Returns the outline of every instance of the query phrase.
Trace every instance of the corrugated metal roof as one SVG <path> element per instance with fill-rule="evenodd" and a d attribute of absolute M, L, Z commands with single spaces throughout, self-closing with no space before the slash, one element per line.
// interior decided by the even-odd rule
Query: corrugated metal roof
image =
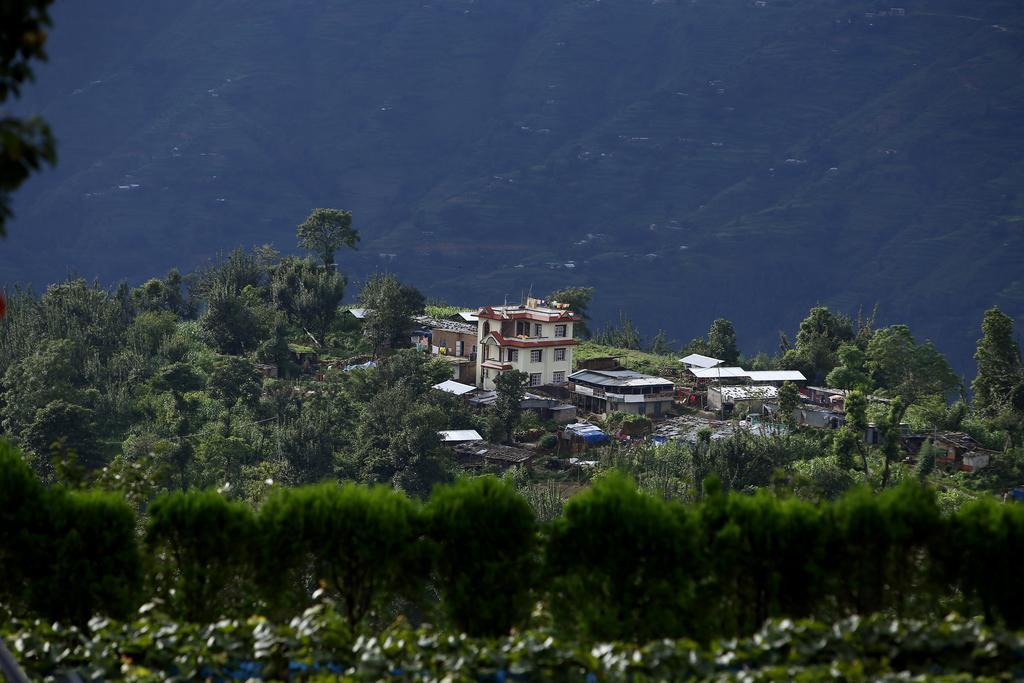
<path fill-rule="evenodd" d="M 455 442 L 482 441 L 483 437 L 475 430 L 443 430 L 438 432 L 443 442 Z"/>
<path fill-rule="evenodd" d="M 747 371 L 739 367 L 725 367 L 718 366 L 709 368 L 691 368 L 690 371 L 694 376 L 700 379 L 719 379 L 748 377 Z"/>
<path fill-rule="evenodd" d="M 619 387 L 628 386 L 673 385 L 672 381 L 667 379 L 643 374 L 627 370 L 581 370 L 569 375 L 570 380 L 595 384 L 601 386 L 614 386 Z"/>
<path fill-rule="evenodd" d="M 721 360 L 699 354 L 694 353 L 678 360 L 685 365 L 698 368 L 707 368 L 719 365 L 725 361 Z"/>
<path fill-rule="evenodd" d="M 476 390 L 475 386 L 465 384 L 452 380 L 446 380 L 446 381 L 433 385 L 433 388 L 460 396 Z"/>
<path fill-rule="evenodd" d="M 731 386 L 713 387 L 708 391 L 720 391 L 723 399 L 729 400 L 772 399 L 778 397 L 778 388 L 771 386 L 755 386 L 729 385 Z"/>
<path fill-rule="evenodd" d="M 787 381 L 806 381 L 806 377 L 799 371 L 793 370 L 772 370 L 770 371 L 748 371 L 746 375 L 756 382 Z"/>

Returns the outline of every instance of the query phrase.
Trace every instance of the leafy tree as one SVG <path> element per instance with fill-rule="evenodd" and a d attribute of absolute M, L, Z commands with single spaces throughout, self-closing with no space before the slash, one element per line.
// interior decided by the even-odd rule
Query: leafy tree
<path fill-rule="evenodd" d="M 364 407 L 357 432 L 356 447 L 343 463 L 342 472 L 365 483 L 387 483 L 412 495 L 425 496 L 435 484 L 447 478 L 445 468 L 447 453 L 441 443 L 438 431 L 447 428 L 447 418 L 444 412 L 404 386 L 397 386 L 379 391 Z"/>
<path fill-rule="evenodd" d="M 349 211 L 334 209 L 318 208 L 313 210 L 297 230 L 299 245 L 315 253 L 320 257 L 325 268 L 333 271 L 335 267 L 334 256 L 336 251 L 343 247 L 355 248 L 359 240 L 358 232 L 351 227 L 352 216 Z"/>
<path fill-rule="evenodd" d="M 525 389 L 529 380 L 529 374 L 516 370 L 501 372 L 494 380 L 496 393 L 495 408 L 495 413 L 501 423 L 505 433 L 505 443 L 512 442 L 514 432 L 519 423 L 522 413 L 521 403 L 525 395 Z"/>
<path fill-rule="evenodd" d="M 295 607 L 307 602 L 313 587 L 307 583 L 307 576 L 322 584 L 339 603 L 349 626 L 355 629 L 387 599 L 400 595 L 412 595 L 425 574 L 419 536 L 418 511 L 407 497 L 387 487 L 367 487 L 350 484 L 340 487 L 335 484 L 276 491 L 264 504 L 259 516 L 263 555 L 262 568 L 264 592 L 271 603 L 296 611 Z"/>
<path fill-rule="evenodd" d="M 0 440 L 0 602 L 17 613 L 26 610 L 31 601 L 32 578 L 43 572 L 50 560 L 44 548 L 49 532 L 44 489 L 17 450 L 5 441 Z"/>
<path fill-rule="evenodd" d="M 46 61 L 45 44 L 50 23 L 49 8 L 52 0 L 24 0 L 19 2 L 7 2 L 0 6 L 0 105 L 12 97 L 19 97 L 23 83 L 32 81 L 34 77 L 32 61 Z M 23 118 L 4 115 L 0 120 L 0 237 L 5 236 L 5 222 L 14 215 L 10 207 L 10 196 L 32 172 L 37 171 L 44 162 L 52 165 L 56 163 L 55 142 L 48 124 L 38 116 Z"/>
<path fill-rule="evenodd" d="M 127 331 L 127 343 L 141 356 L 145 359 L 150 359 L 158 354 L 163 344 L 174 334 L 177 324 L 177 317 L 174 313 L 167 311 L 144 311 L 134 318 Z"/>
<path fill-rule="evenodd" d="M 827 386 L 847 390 L 864 388 L 869 387 L 870 382 L 866 366 L 866 354 L 856 344 L 843 344 L 837 351 L 839 365 L 829 372 L 826 378 Z"/>
<path fill-rule="evenodd" d="M 651 342 L 649 352 L 656 355 L 669 355 L 673 353 L 675 344 L 669 340 L 664 330 L 659 330 Z"/>
<path fill-rule="evenodd" d="M 566 287 L 553 292 L 549 295 L 548 300 L 569 304 L 571 310 L 581 319 L 574 324 L 574 337 L 584 339 L 591 337 L 587 324 L 590 319 L 588 312 L 588 308 L 594 294 L 594 287 Z"/>
<path fill-rule="evenodd" d="M 105 464 L 97 442 L 97 437 L 92 410 L 58 399 L 37 410 L 34 419 L 25 432 L 24 439 L 27 445 L 43 460 L 47 459 L 55 442 L 63 442 L 64 446 L 74 449 L 80 463 L 89 469 L 95 469 Z"/>
<path fill-rule="evenodd" d="M 924 396 L 937 394 L 943 395 L 959 386 L 959 379 L 941 354 L 928 341 L 920 345 L 916 344 L 907 325 L 894 325 L 876 331 L 869 342 L 866 351 L 867 360 L 866 365 L 875 383 L 912 403 Z"/>
<path fill-rule="evenodd" d="M 529 505 L 510 485 L 491 476 L 461 479 L 453 484 L 436 488 L 426 509 L 430 539 L 437 545 L 436 564 L 443 609 L 457 629 L 474 637 L 499 637 L 525 622 L 531 611 L 531 594 L 536 576 L 535 555 L 537 531 L 534 514 Z"/>
<path fill-rule="evenodd" d="M 398 345 L 404 340 L 407 346 L 409 332 L 412 324 L 412 316 L 422 309 L 423 303 L 422 294 L 417 298 L 415 290 L 402 284 L 393 274 L 376 274 L 369 278 L 360 293 L 360 302 L 367 310 L 363 328 L 373 347 L 375 355 L 379 356 L 386 350 Z"/>
<path fill-rule="evenodd" d="M 885 418 L 878 425 L 882 442 L 882 448 L 884 459 L 884 468 L 881 483 L 883 489 L 888 487 L 892 462 L 898 460 L 901 452 L 900 443 L 900 426 L 906 409 L 906 405 L 901 398 L 897 397 L 890 404 L 889 410 Z"/>
<path fill-rule="evenodd" d="M 7 369 L 0 384 L 0 426 L 8 435 L 19 436 L 35 419 L 36 411 L 54 401 L 63 399 L 71 402 L 86 403 L 88 398 L 76 388 L 81 381 L 80 367 L 74 363 L 74 344 L 68 340 L 47 340 L 40 343 L 32 353 L 14 361 Z"/>
<path fill-rule="evenodd" d="M 207 387 L 211 396 L 223 400 L 229 408 L 238 405 L 254 406 L 258 399 L 262 383 L 262 378 L 254 365 L 249 361 L 241 357 L 220 357 L 209 374 L 207 381 Z"/>
<path fill-rule="evenodd" d="M 608 325 L 597 333 L 594 338 L 598 344 L 620 348 L 639 350 L 642 345 L 642 338 L 638 329 L 627 315 L 620 311 L 618 325 Z"/>
<path fill-rule="evenodd" d="M 194 313 L 192 303 L 185 298 L 182 291 L 184 280 L 180 273 L 177 269 L 171 269 L 163 279 L 152 278 L 130 292 L 131 303 L 141 312 L 167 312 L 183 318 L 190 317 Z"/>
<path fill-rule="evenodd" d="M 977 362 L 978 370 L 972 385 L 974 393 L 974 407 L 981 415 L 993 417 L 1008 405 L 1013 387 L 1021 381 L 1021 356 L 1019 347 L 1013 336 L 1013 319 L 1002 312 L 996 306 L 985 312 L 982 324 L 982 337 L 979 339 L 974 357 Z"/>
<path fill-rule="evenodd" d="M 173 492 L 158 498 L 149 506 L 150 519 L 146 531 L 146 542 L 165 564 L 166 570 L 161 573 L 161 592 L 178 615 L 190 621 L 207 622 L 233 612 L 246 603 L 246 584 L 251 581 L 254 567 L 257 529 L 252 509 L 244 503 L 230 502 L 214 491 Z"/>
<path fill-rule="evenodd" d="M 735 329 L 732 323 L 724 318 L 714 320 L 710 328 L 707 337 L 707 346 L 710 356 L 723 360 L 726 365 L 733 365 L 738 361 L 739 355 Z"/>
<path fill-rule="evenodd" d="M 916 471 L 918 480 L 922 483 L 926 482 L 929 475 L 934 471 L 936 458 L 936 449 L 929 439 L 922 446 L 918 454 L 918 459 Z"/>
<path fill-rule="evenodd" d="M 795 347 L 789 349 L 784 352 L 783 361 L 784 366 L 799 369 L 813 382 L 821 381 L 836 365 L 838 361 L 837 351 L 841 345 L 854 339 L 853 325 L 847 316 L 833 313 L 827 307 L 819 306 L 811 309 L 810 313 L 801 323 L 797 334 Z"/>
<path fill-rule="evenodd" d="M 269 336 L 269 315 L 252 288 L 239 293 L 232 292 L 228 287 L 216 286 L 210 293 L 207 304 L 207 309 L 200 321 L 205 332 L 221 352 L 233 355 L 237 355 L 257 349 L 262 341 Z"/>
<path fill-rule="evenodd" d="M 782 384 L 778 393 L 779 409 L 781 416 L 781 420 L 791 429 L 796 428 L 796 418 L 794 414 L 799 407 L 800 403 L 800 394 L 798 389 L 794 383 L 787 381 Z"/>
<path fill-rule="evenodd" d="M 271 283 L 271 292 L 275 305 L 287 315 L 292 322 L 303 329 L 314 333 L 322 344 L 325 340 L 327 332 L 336 316 L 338 305 L 343 298 L 346 281 L 345 277 L 334 271 L 320 268 L 310 259 L 287 258 L 274 268 Z"/>

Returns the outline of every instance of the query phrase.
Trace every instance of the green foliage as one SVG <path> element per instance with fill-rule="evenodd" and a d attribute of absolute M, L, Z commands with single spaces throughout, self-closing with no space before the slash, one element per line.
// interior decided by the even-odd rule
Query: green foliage
<path fill-rule="evenodd" d="M 52 0 L 29 0 L 24 2 L 6 3 L 0 10 L 0 100 L 0 104 L 20 96 L 22 84 L 34 80 L 33 61 L 47 61 L 46 44 L 47 30 L 51 25 L 49 10 Z M 14 216 L 10 206 L 10 194 L 20 186 L 32 172 L 37 171 L 44 162 L 52 165 L 56 163 L 55 141 L 48 125 L 41 117 L 35 116 L 26 118 L 10 116 L 5 114 L 0 120 L 0 238 L 5 237 L 5 222 Z"/>
<path fill-rule="evenodd" d="M 32 581 L 42 571 L 48 560 L 43 549 L 47 541 L 48 528 L 44 490 L 16 449 L 0 439 L 0 603 L 22 613 L 31 602 Z"/>
<path fill-rule="evenodd" d="M 23 434 L 24 443 L 36 454 L 37 471 L 47 472 L 48 468 L 45 464 L 55 443 L 60 442 L 63 447 L 74 449 L 81 464 L 91 470 L 105 464 L 98 444 L 92 410 L 60 400 L 56 400 L 37 410 L 34 418 Z"/>
<path fill-rule="evenodd" d="M 137 543 L 134 512 L 120 495 L 98 491 L 73 492 L 57 489 L 48 494 L 46 505 L 50 525 L 45 543 L 45 563 L 40 574 L 34 577 L 33 604 L 34 610 L 55 620 L 66 620 L 82 626 L 95 614 L 103 614 L 118 618 L 127 617 L 138 603 L 143 579 L 141 556 Z"/>
<path fill-rule="evenodd" d="M 351 227 L 352 217 L 351 212 L 337 209 L 317 208 L 312 211 L 297 229 L 298 242 L 300 246 L 315 253 L 320 257 L 324 267 L 330 270 L 334 270 L 334 253 L 343 246 L 355 249 L 359 239 L 359 233 Z"/>
<path fill-rule="evenodd" d="M 906 325 L 893 325 L 876 331 L 868 343 L 866 351 L 866 365 L 875 385 L 889 390 L 892 394 L 901 396 L 912 403 L 924 396 L 935 395 L 943 396 L 959 386 L 959 379 L 943 356 L 928 342 L 918 345 Z"/>
<path fill-rule="evenodd" d="M 986 311 L 982 324 L 982 338 L 978 340 L 975 356 L 978 368 L 977 375 L 972 384 L 974 395 L 974 408 L 985 416 L 992 417 L 1009 406 L 1013 388 L 1022 381 L 1021 358 L 1019 346 L 1013 336 L 1013 320 L 996 306 Z"/>
<path fill-rule="evenodd" d="M 385 601 L 399 595 L 413 595 L 424 575 L 417 509 L 404 495 L 385 487 L 323 485 L 275 492 L 260 510 L 259 521 L 263 553 L 261 582 L 267 602 L 279 609 L 294 612 L 307 603 L 317 583 L 339 602 L 341 612 L 352 629 L 357 629 L 367 617 Z"/>
<path fill-rule="evenodd" d="M 727 365 L 733 365 L 738 361 L 739 353 L 734 325 L 728 320 L 720 317 L 713 322 L 707 335 L 707 351 L 712 357 L 720 359 Z"/>
<path fill-rule="evenodd" d="M 192 621 L 207 621 L 235 612 L 249 600 L 257 539 L 256 525 L 252 509 L 244 503 L 228 501 L 214 490 L 169 493 L 154 500 L 149 508 L 150 519 L 146 531 L 146 542 L 167 569 L 158 577 L 158 588 L 172 611 L 181 618 Z"/>
<path fill-rule="evenodd" d="M 819 383 L 838 363 L 838 350 L 840 346 L 854 339 L 854 332 L 852 323 L 846 315 L 834 313 L 825 307 L 819 306 L 811 309 L 810 313 L 801 323 L 797 334 L 795 347 L 786 351 L 783 358 L 783 366 L 800 370 L 813 383 Z"/>
<path fill-rule="evenodd" d="M 640 332 L 633 322 L 624 312 L 620 311 L 618 325 L 610 324 L 599 330 L 594 336 L 594 341 L 601 345 L 639 351 L 643 346 Z"/>
<path fill-rule="evenodd" d="M 436 546 L 436 569 L 445 613 L 455 627 L 471 636 L 501 636 L 523 623 L 533 607 L 531 599 L 535 584 L 536 530 L 534 515 L 528 503 L 508 484 L 490 476 L 457 480 L 454 484 L 436 488 L 426 509 L 430 538 Z"/>
<path fill-rule="evenodd" d="M 701 570 L 696 550 L 696 530 L 693 516 L 682 506 L 640 494 L 625 476 L 612 473 L 594 482 L 591 488 L 568 501 L 564 515 L 552 524 L 546 549 L 546 579 L 555 620 L 587 640 L 623 639 L 633 642 L 695 633 L 698 623 L 696 615 L 697 577 Z"/>
<path fill-rule="evenodd" d="M 234 357 L 223 357 L 218 359 L 207 379 L 207 387 L 211 396 L 221 399 L 230 407 L 237 405 L 253 406 L 259 398 L 262 382 L 261 377 L 252 363 L 242 358 Z"/>
<path fill-rule="evenodd" d="M 848 343 L 840 346 L 837 352 L 839 363 L 826 377 L 827 386 L 846 390 L 871 388 L 866 366 L 867 357 L 863 350 L 855 344 Z"/>
<path fill-rule="evenodd" d="M 338 306 L 343 297 L 347 279 L 333 270 L 319 266 L 310 259 L 286 258 L 272 270 L 270 289 L 274 304 L 287 315 L 290 321 L 301 328 L 313 332 L 321 343 L 325 342 L 327 333 L 337 314 Z"/>
<path fill-rule="evenodd" d="M 780 417 L 783 423 L 790 429 L 794 429 L 796 425 L 795 411 L 800 407 L 800 396 L 799 391 L 795 384 L 789 381 L 785 381 L 780 388 L 778 392 L 778 401 Z"/>
<path fill-rule="evenodd" d="M 521 405 L 529 379 L 529 374 L 515 369 L 498 374 L 494 380 L 496 395 L 494 412 L 501 424 L 505 434 L 504 439 L 505 443 L 511 443 L 516 428 L 520 421 L 522 413 Z"/>
<path fill-rule="evenodd" d="M 381 355 L 385 350 L 402 345 L 408 346 L 412 315 L 422 312 L 425 302 L 423 295 L 410 286 L 404 285 L 393 274 L 376 274 L 369 277 L 359 295 L 359 301 L 367 310 L 363 325 L 364 334 L 370 341 L 377 356 Z"/>

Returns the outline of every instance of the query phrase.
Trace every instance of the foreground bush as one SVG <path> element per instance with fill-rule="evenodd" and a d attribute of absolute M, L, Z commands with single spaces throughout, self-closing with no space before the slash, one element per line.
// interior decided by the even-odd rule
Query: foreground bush
<path fill-rule="evenodd" d="M 349 626 L 356 627 L 386 599 L 414 593 L 426 575 L 417 508 L 407 497 L 387 487 L 324 484 L 317 486 L 277 491 L 265 504 L 259 516 L 262 540 L 261 582 L 267 601 L 281 609 L 299 611 L 317 585 L 323 586 L 338 602 Z"/>
<path fill-rule="evenodd" d="M 436 568 L 443 610 L 458 629 L 475 636 L 499 636 L 524 622 L 532 607 L 531 593 L 536 580 L 536 525 L 532 508 L 510 485 L 491 476 L 463 480 L 435 489 L 427 508 L 429 534 L 436 546 Z"/>
<path fill-rule="evenodd" d="M 1024 634 L 986 627 L 980 620 L 954 616 L 929 622 L 882 617 L 848 618 L 835 623 L 784 620 L 769 622 L 750 638 L 715 642 L 704 648 L 688 640 L 659 640 L 640 645 L 560 640 L 549 631 L 530 631 L 497 639 L 474 639 L 428 628 L 393 628 L 346 646 L 336 646 L 343 618 L 319 605 L 287 624 L 274 624 L 255 617 L 243 621 L 226 619 L 210 626 L 171 622 L 151 605 L 143 606 L 144 614 L 130 623 L 94 619 L 89 633 L 44 622 L 15 622 L 0 628 L 0 632 L 32 680 L 43 680 L 61 670 L 78 670 L 87 680 L 182 681 L 205 679 L 302 680 L 319 671 L 319 681 L 380 681 L 493 681 L 497 680 L 633 682 L 675 680 L 706 681 L 928 680 L 932 681 L 1015 680 L 1024 676 Z"/>
<path fill-rule="evenodd" d="M 686 507 L 641 494 L 624 475 L 611 474 L 596 481 L 592 488 L 569 500 L 563 517 L 552 523 L 547 549 L 546 568 L 552 612 L 564 627 L 586 639 L 633 639 L 641 641 L 656 637 L 696 635 L 703 631 L 696 598 L 697 582 L 703 571 L 697 527 L 693 515 Z"/>
<path fill-rule="evenodd" d="M 157 588 L 175 614 L 192 621 L 211 620 L 225 614 L 238 613 L 251 601 L 253 568 L 257 545 L 256 525 L 253 511 L 247 504 L 229 501 L 214 491 L 174 492 L 158 498 L 151 504 L 146 539 L 161 567 L 156 579 Z"/>

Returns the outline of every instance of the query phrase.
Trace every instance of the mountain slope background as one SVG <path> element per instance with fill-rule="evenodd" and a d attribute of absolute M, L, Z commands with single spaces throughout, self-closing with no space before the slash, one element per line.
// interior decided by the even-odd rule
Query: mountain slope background
<path fill-rule="evenodd" d="M 779 329 L 792 331 L 811 305 L 823 303 L 852 313 L 879 303 L 879 322 L 906 321 L 920 338 L 930 338 L 967 374 L 983 310 L 995 303 L 1024 324 L 1024 5 L 1009 0 L 888 0 L 884 3 L 837 0 L 409 0 L 238 0 L 143 3 L 107 0 L 56 5 L 50 57 L 20 106 L 46 115 L 58 136 L 60 165 L 30 181 L 15 197 L 16 217 L 0 250 L 0 282 L 46 283 L 69 273 L 137 281 L 175 267 L 190 269 L 235 246 L 268 243 L 295 251 L 294 227 L 317 205 L 351 209 L 363 238 L 359 251 L 340 255 L 339 264 L 355 281 L 375 270 L 390 269 L 432 295 L 473 306 L 578 283 L 597 287 L 594 316 L 600 323 L 626 310 L 649 338 L 661 327 L 681 342 L 704 332 L 715 317 L 731 318 L 747 351 L 774 349 Z"/>

